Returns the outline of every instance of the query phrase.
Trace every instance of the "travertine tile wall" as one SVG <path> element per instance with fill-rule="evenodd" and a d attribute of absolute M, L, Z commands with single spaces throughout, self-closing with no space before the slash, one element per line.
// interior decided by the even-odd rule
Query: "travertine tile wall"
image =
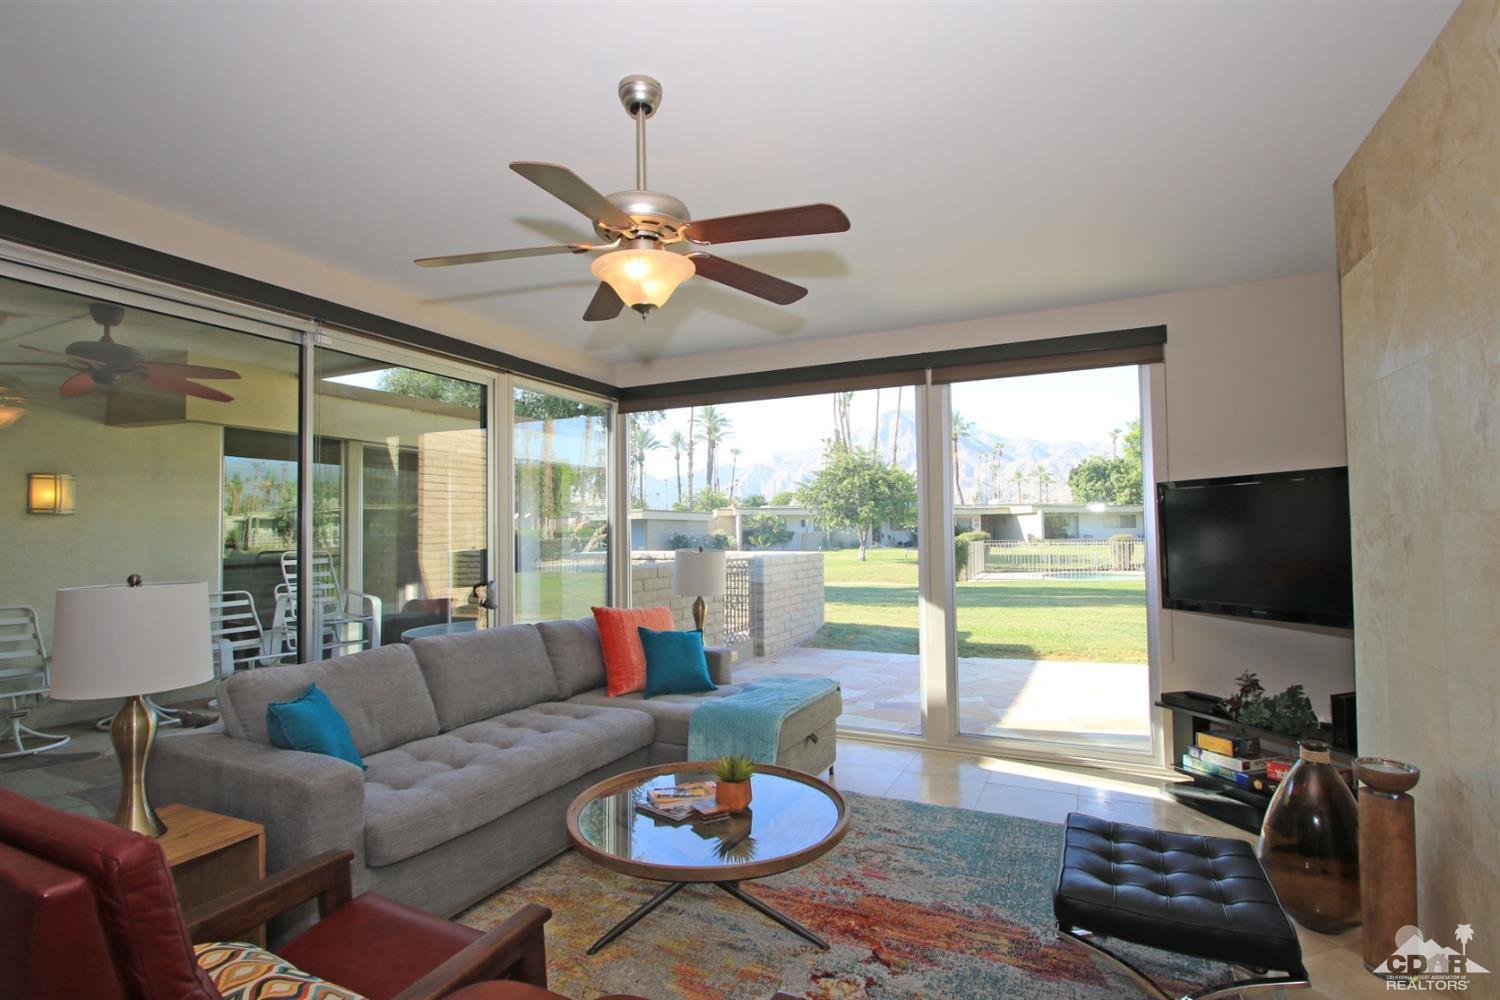
<path fill-rule="evenodd" d="M 1422 928 L 1446 942 L 1460 922 L 1490 931 L 1483 956 L 1476 936 L 1473 957 L 1500 970 L 1500 422 L 1500 68 L 1500 5 L 1494 0 L 1466 0 L 1340 176 L 1335 186 L 1343 323 L 1346 410 L 1354 533 L 1357 689 L 1361 751 L 1414 761 L 1424 772 L 1417 791 Z"/>

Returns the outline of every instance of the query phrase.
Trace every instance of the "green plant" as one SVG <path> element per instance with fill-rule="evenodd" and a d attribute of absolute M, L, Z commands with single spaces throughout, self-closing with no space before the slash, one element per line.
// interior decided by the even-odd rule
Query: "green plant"
<path fill-rule="evenodd" d="M 678 532 L 670 536 L 667 541 L 666 548 L 672 550 L 696 548 L 699 543 L 699 538 Z"/>
<path fill-rule="evenodd" d="M 1268 696 L 1255 673 L 1247 671 L 1236 678 L 1237 691 L 1226 699 L 1225 707 L 1230 717 L 1241 723 L 1297 738 L 1313 735 L 1319 731 L 1320 722 L 1301 684 L 1294 684 L 1279 694 Z"/>
<path fill-rule="evenodd" d="M 728 535 L 721 533 L 714 533 L 703 536 L 702 541 L 703 548 L 714 550 L 727 550 L 732 548 L 732 541 Z"/>
<path fill-rule="evenodd" d="M 971 530 L 955 534 L 955 579 L 961 581 L 968 577 L 968 563 L 970 551 L 970 543 L 976 541 L 987 541 L 991 539 L 991 535 L 987 532 L 980 530 Z"/>
<path fill-rule="evenodd" d="M 750 515 L 743 518 L 742 540 L 745 547 L 751 549 L 769 549 L 790 541 L 793 537 L 793 532 L 787 528 L 783 519 L 773 514 Z"/>
<path fill-rule="evenodd" d="M 748 756 L 738 755 L 729 755 L 720 758 L 715 762 L 714 773 L 716 780 L 723 782 L 732 783 L 744 782 L 749 780 L 754 771 L 754 763 Z"/>

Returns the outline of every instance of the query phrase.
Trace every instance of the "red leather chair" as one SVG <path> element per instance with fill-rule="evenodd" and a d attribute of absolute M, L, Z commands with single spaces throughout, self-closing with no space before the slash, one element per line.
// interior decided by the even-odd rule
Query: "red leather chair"
<path fill-rule="evenodd" d="M 288 908 L 317 899 L 320 921 L 276 950 L 278 956 L 306 972 L 375 1000 L 432 1000 L 484 980 L 514 980 L 515 1000 L 556 997 L 547 992 L 543 927 L 551 911 L 531 904 L 485 934 L 369 893 L 351 897 L 350 852 L 331 852 L 183 915 L 165 858 L 155 840 L 94 819 L 52 809 L 0 788 L 0 997 L 42 1000 L 222 1000 L 220 992 L 194 959 L 193 942 L 233 941 Z"/>

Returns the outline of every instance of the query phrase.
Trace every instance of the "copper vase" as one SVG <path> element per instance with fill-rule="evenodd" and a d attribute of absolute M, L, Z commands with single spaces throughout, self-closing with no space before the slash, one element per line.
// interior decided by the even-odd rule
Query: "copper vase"
<path fill-rule="evenodd" d="M 1358 807 L 1351 789 L 1331 763 L 1329 744 L 1308 739 L 1299 744 L 1299 760 L 1292 766 L 1271 799 L 1262 826 L 1259 857 L 1284 907 L 1296 921 L 1312 930 L 1324 933 L 1337 933 L 1359 924 L 1361 916 Z"/>

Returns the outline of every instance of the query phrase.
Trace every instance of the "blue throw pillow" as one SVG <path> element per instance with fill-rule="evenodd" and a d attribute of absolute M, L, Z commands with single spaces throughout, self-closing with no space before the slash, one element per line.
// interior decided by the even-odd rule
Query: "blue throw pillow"
<path fill-rule="evenodd" d="M 657 631 L 645 628 L 637 628 L 646 662 L 646 679 L 644 697 L 648 699 L 659 695 L 696 693 L 716 690 L 716 685 L 711 681 L 700 630 L 682 632 L 676 631 Z"/>
<path fill-rule="evenodd" d="M 339 758 L 365 768 L 345 720 L 325 694 L 311 683 L 306 692 L 296 700 L 269 703 L 267 707 L 267 724 L 270 741 L 276 747 L 322 754 Z"/>

